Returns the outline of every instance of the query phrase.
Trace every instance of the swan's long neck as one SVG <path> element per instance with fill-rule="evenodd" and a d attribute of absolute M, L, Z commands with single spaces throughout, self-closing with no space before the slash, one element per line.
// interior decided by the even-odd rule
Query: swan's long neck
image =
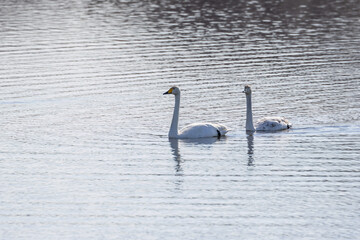
<path fill-rule="evenodd" d="M 178 136 L 178 124 L 179 116 L 180 98 L 180 93 L 176 95 L 175 96 L 175 104 L 174 109 L 173 116 L 169 132 L 168 137 L 170 138 L 174 138 Z"/>
<path fill-rule="evenodd" d="M 255 129 L 253 125 L 252 109 L 251 94 L 247 94 L 246 97 L 247 108 L 246 117 L 246 130 L 249 131 L 255 131 Z"/>

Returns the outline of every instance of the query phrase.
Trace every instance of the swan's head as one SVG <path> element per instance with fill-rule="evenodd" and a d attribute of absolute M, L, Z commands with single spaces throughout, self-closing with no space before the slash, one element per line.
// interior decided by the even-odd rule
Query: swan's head
<path fill-rule="evenodd" d="M 171 94 L 176 95 L 180 94 L 180 89 L 178 87 L 174 86 L 175 87 L 171 87 L 167 92 L 163 93 L 163 95 L 167 94 Z"/>
<path fill-rule="evenodd" d="M 251 89 L 249 85 L 245 85 L 243 93 L 247 94 L 245 95 L 250 95 L 251 93 Z"/>

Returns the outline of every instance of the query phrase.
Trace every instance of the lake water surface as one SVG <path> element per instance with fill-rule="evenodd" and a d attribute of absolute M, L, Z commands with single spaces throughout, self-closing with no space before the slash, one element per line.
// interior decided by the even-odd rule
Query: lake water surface
<path fill-rule="evenodd" d="M 3 0 L 0 5 L 0 239 L 359 239 L 360 228 L 360 0 L 240 1 L 176 1 L 172 0 L 140 1 L 42 0 L 20 1 Z M 226 138 L 187 141 L 167 139 L 174 103 L 174 97 L 161 95 L 174 84 L 181 88 L 180 127 L 193 122 L 221 122 L 232 129 Z M 293 124 L 293 129 L 275 133 L 258 133 L 247 135 L 244 128 L 246 108 L 243 87 L 247 84 L 252 85 L 254 119 L 275 115 L 287 117 Z"/>

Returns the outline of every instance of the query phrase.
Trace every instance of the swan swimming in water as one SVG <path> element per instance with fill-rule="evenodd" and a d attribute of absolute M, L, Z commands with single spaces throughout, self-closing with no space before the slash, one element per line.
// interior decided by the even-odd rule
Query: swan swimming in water
<path fill-rule="evenodd" d="M 255 129 L 253 125 L 252 112 L 251 94 L 251 90 L 250 86 L 246 85 L 243 92 L 244 93 L 246 94 L 247 111 L 246 116 L 246 131 L 276 131 L 288 129 L 292 127 L 292 124 L 286 119 L 282 117 L 268 117 L 260 119 L 256 124 L 256 128 Z"/>
<path fill-rule="evenodd" d="M 223 136 L 228 132 L 228 128 L 224 125 L 211 123 L 195 123 L 188 125 L 183 128 L 178 132 L 179 106 L 180 108 L 180 89 L 177 87 L 171 87 L 168 91 L 163 94 L 173 94 L 175 97 L 175 105 L 170 129 L 168 135 L 169 138 L 177 138 L 181 139 L 194 138 L 217 137 Z"/>

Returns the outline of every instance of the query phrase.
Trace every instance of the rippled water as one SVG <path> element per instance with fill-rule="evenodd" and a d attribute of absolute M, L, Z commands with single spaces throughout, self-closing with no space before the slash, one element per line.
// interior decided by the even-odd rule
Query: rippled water
<path fill-rule="evenodd" d="M 1 115 L 0 160 L 0 239 L 357 239 L 360 233 L 360 39 L 360 0 L 334 1 L 265 1 L 174 1 L 170 0 L 146 1 L 15 1 L 5 0 L 0 3 L 0 108 Z M 226 138 L 191 141 L 169 141 L 167 137 L 174 103 L 173 97 L 161 95 L 175 84 L 182 89 L 180 127 L 196 121 L 220 122 L 233 129 Z M 284 132 L 247 135 L 245 131 L 245 97 L 242 91 L 245 84 L 252 85 L 254 118 L 273 115 L 287 116 L 295 128 Z"/>

